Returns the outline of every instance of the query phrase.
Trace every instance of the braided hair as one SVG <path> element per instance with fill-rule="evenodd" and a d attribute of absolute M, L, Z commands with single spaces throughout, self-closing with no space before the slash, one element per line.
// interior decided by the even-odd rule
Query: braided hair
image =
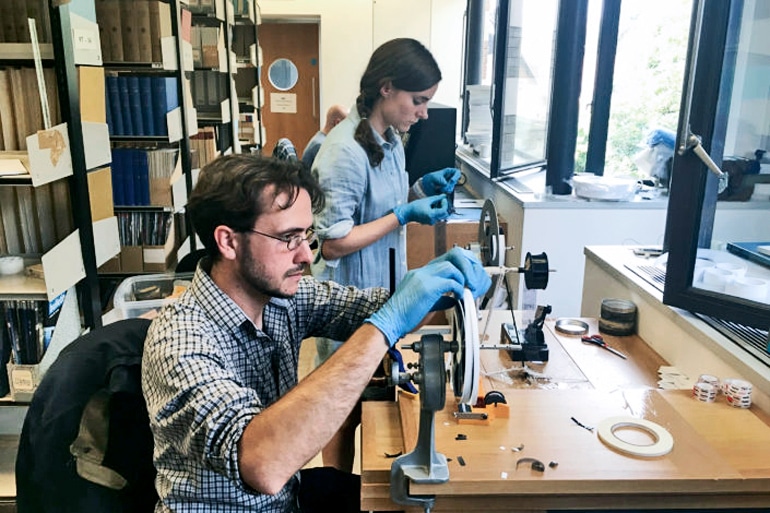
<path fill-rule="evenodd" d="M 361 119 L 355 131 L 354 138 L 366 152 L 370 163 L 374 167 L 378 166 L 384 157 L 384 153 L 374 136 L 368 119 L 377 100 L 381 98 L 381 88 L 390 82 L 395 89 L 411 92 L 423 91 L 430 88 L 441 80 L 441 73 L 437 63 L 428 49 L 416 40 L 408 38 L 397 38 L 384 43 L 375 50 L 360 81 L 360 93 L 356 100 L 356 107 Z"/>

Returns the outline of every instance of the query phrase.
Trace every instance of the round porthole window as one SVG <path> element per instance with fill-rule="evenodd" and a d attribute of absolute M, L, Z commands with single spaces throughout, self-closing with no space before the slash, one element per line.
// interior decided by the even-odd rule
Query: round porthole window
<path fill-rule="evenodd" d="M 272 86 L 278 90 L 285 91 L 292 89 L 296 84 L 298 80 L 298 70 L 296 66 L 291 60 L 285 58 L 281 58 L 272 62 L 268 70 L 268 77 Z"/>

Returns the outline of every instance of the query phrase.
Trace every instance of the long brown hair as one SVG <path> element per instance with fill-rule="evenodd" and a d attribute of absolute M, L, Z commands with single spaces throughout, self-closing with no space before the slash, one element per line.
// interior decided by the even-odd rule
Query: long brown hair
<path fill-rule="evenodd" d="M 376 102 L 381 96 L 381 88 L 390 82 L 395 89 L 411 92 L 417 92 L 431 88 L 440 81 L 442 77 L 438 65 L 429 50 L 418 41 L 408 38 L 397 38 L 384 43 L 375 50 L 360 81 L 360 93 L 356 101 L 356 107 L 361 119 L 356 129 L 354 138 L 366 151 L 370 164 L 374 167 L 378 166 L 384 157 L 383 150 L 374 137 L 368 118 Z"/>

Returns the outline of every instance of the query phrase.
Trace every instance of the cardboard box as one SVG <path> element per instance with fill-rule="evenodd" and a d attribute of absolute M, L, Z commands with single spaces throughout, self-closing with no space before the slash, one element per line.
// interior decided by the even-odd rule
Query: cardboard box
<path fill-rule="evenodd" d="M 164 206 L 173 207 L 172 188 L 169 178 L 162 178 L 150 178 L 150 204 L 157 206 Z"/>
<path fill-rule="evenodd" d="M 165 245 L 152 246 L 146 245 L 142 247 L 143 272 L 163 272 L 172 271 L 177 262 L 177 252 L 178 246 L 176 238 L 176 232 L 175 225 L 172 220 Z"/>
<path fill-rule="evenodd" d="M 166 246 L 143 246 L 142 250 L 143 272 L 164 272 L 173 270 L 176 264 L 176 252 L 175 248 Z"/>
<path fill-rule="evenodd" d="M 120 253 L 114 257 L 108 260 L 97 269 L 101 273 L 117 273 L 121 272 L 121 258 Z"/>
<path fill-rule="evenodd" d="M 34 393 L 48 369 L 64 348 L 81 335 L 80 315 L 77 300 L 77 295 L 74 288 L 69 288 L 65 295 L 59 296 L 63 301 L 57 322 L 50 342 L 40 362 L 36 364 L 17 364 L 10 362 L 7 366 L 11 397 L 13 401 L 30 402 Z"/>
<path fill-rule="evenodd" d="M 121 272 L 132 273 L 140 273 L 144 271 L 143 264 L 142 246 L 122 246 L 120 254 L 120 264 Z"/>
<path fill-rule="evenodd" d="M 39 364 L 31 365 L 24 365 L 8 363 L 7 369 L 9 380 L 11 398 L 15 401 L 31 401 L 33 395 L 42 378 Z"/>
<path fill-rule="evenodd" d="M 434 228 L 433 226 L 411 223 L 406 226 L 407 232 L 407 268 L 409 270 L 421 267 L 434 258 L 435 254 Z"/>
<path fill-rule="evenodd" d="M 434 258 L 443 254 L 450 249 L 457 246 L 467 249 L 470 243 L 479 242 L 479 221 L 459 220 L 439 223 L 433 226 L 414 224 L 407 225 L 407 268 L 412 269 L 423 266 Z M 500 227 L 507 241 L 507 225 L 503 222 L 499 222 Z"/>

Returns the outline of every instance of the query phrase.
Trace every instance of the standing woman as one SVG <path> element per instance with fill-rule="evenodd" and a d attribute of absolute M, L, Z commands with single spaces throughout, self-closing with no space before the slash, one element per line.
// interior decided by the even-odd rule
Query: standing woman
<path fill-rule="evenodd" d="M 375 50 L 360 81 L 360 93 L 349 115 L 329 133 L 313 163 L 313 171 L 326 195 L 326 208 L 315 216 L 314 223 L 320 244 L 312 269 L 315 277 L 364 288 L 375 286 L 390 287 L 391 281 L 389 256 L 392 249 L 395 253 L 395 283 L 400 282 L 406 272 L 406 223 L 413 222 L 431 225 L 450 216 L 446 193 L 452 192 L 460 174 L 460 170 L 449 168 L 427 174 L 410 189 L 401 134 L 406 133 L 413 124 L 428 117 L 427 105 L 436 92 L 442 74 L 433 56 L 421 43 L 413 39 L 400 38 L 388 41 Z M 324 452 L 324 464 L 352 469 L 353 448 L 333 448 L 333 441 Z M 318 364 L 329 357 L 342 342 L 317 338 Z"/>

